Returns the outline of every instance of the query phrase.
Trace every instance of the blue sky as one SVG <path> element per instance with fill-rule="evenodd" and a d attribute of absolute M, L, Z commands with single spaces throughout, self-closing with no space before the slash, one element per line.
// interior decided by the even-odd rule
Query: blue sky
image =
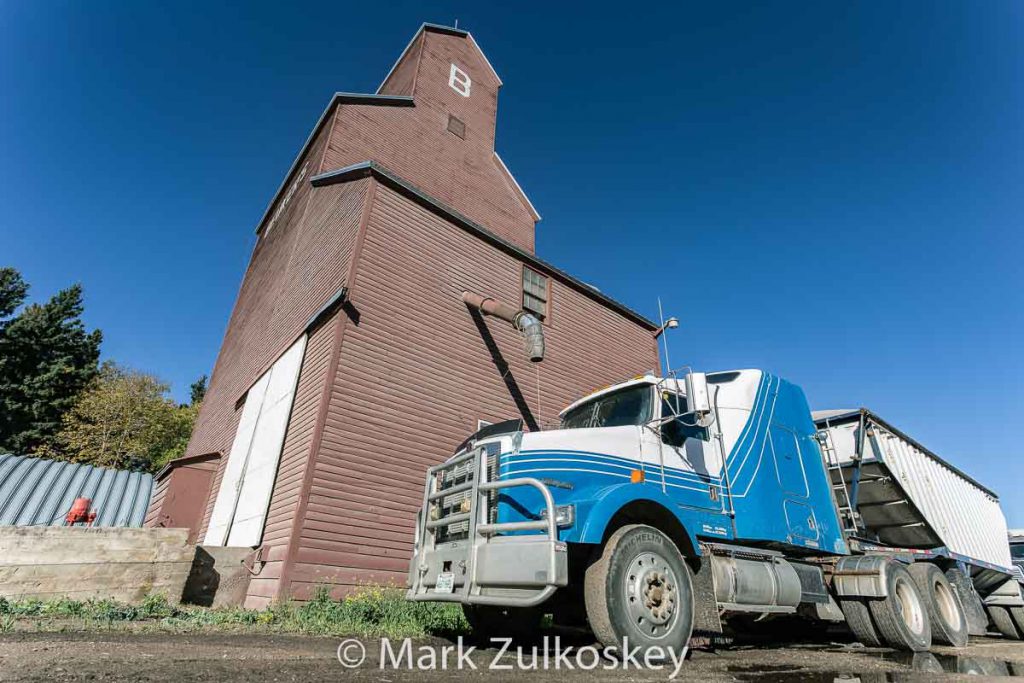
<path fill-rule="evenodd" d="M 868 406 L 1001 494 L 1012 525 L 1024 526 L 1024 465 L 1020 445 L 1024 292 L 1021 272 L 1024 160 L 1024 3 L 718 3 L 641 6 L 625 17 L 620 4 L 360 3 L 228 3 L 2 2 L 0 9 L 0 263 L 22 269 L 37 300 L 76 280 L 85 286 L 88 323 L 105 331 L 104 356 L 158 374 L 184 399 L 191 381 L 211 369 L 254 239 L 255 224 L 332 92 L 374 91 L 421 21 L 452 24 L 471 30 L 505 82 L 499 109 L 498 149 L 541 213 L 537 253 L 649 316 L 657 316 L 656 296 L 683 322 L 671 337 L 673 361 L 707 369 L 763 366 L 803 386 L 814 407 Z"/>

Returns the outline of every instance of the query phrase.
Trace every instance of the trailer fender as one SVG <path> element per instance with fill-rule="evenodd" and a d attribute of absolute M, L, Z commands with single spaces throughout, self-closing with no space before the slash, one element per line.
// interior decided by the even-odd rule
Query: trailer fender
<path fill-rule="evenodd" d="M 600 544 L 603 540 L 609 524 L 618 512 L 630 505 L 643 502 L 654 504 L 663 509 L 678 521 L 689 541 L 689 548 L 679 548 L 686 555 L 701 555 L 700 547 L 696 537 L 691 530 L 699 521 L 691 518 L 690 513 L 700 514 L 695 511 L 683 510 L 659 489 L 651 486 L 626 483 L 613 486 L 603 490 L 588 511 L 577 540 L 581 543 Z"/>
<path fill-rule="evenodd" d="M 841 597 L 864 597 L 881 598 L 888 597 L 888 593 L 886 572 L 892 558 L 884 555 L 861 555 L 843 557 L 837 562 L 833 578 L 833 587 L 837 595 Z"/>

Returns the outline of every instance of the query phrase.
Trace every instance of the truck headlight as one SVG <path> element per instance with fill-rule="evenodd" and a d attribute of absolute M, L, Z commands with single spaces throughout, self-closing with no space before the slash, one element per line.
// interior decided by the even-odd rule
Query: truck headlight
<path fill-rule="evenodd" d="M 575 520 L 575 506 L 571 504 L 569 505 L 555 506 L 555 517 L 556 525 L 561 528 L 574 526 Z M 547 520 L 547 509 L 546 507 L 541 510 L 540 515 L 541 519 Z"/>

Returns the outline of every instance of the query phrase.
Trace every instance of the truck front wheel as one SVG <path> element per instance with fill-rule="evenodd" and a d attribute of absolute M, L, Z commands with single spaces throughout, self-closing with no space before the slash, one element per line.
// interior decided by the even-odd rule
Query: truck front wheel
<path fill-rule="evenodd" d="M 584 586 L 585 605 L 589 624 L 597 639 L 606 646 L 623 647 L 623 638 L 628 638 L 630 646 L 672 648 L 678 653 L 687 645 L 692 631 L 694 611 L 693 591 L 690 571 L 678 549 L 671 539 L 654 527 L 637 524 L 624 526 L 615 531 L 605 544 L 598 559 L 586 571 Z"/>

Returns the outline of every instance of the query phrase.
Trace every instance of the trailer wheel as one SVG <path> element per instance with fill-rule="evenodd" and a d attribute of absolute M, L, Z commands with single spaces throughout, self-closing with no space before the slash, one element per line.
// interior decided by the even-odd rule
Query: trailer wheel
<path fill-rule="evenodd" d="M 845 617 L 847 625 L 859 642 L 870 647 L 882 647 L 884 644 L 872 620 L 870 611 L 865 601 L 860 598 L 844 598 L 839 600 L 841 609 Z"/>
<path fill-rule="evenodd" d="M 652 646 L 671 647 L 680 650 L 689 643 L 694 617 L 693 591 L 690 571 L 674 542 L 655 527 L 637 524 L 624 526 L 615 531 L 605 544 L 598 559 L 586 571 L 584 585 L 585 606 L 590 627 L 597 639 L 606 646 L 621 647 L 624 638 L 645 649 Z"/>
<path fill-rule="evenodd" d="M 936 656 L 929 652 L 916 652 L 911 656 L 910 663 L 910 667 L 914 672 L 933 673 L 941 674 L 945 672 L 940 662 Z"/>
<path fill-rule="evenodd" d="M 907 569 L 900 563 L 890 561 L 886 573 L 888 598 L 869 600 L 870 609 L 876 625 L 884 641 L 891 647 L 902 650 L 917 651 L 927 650 L 931 643 L 931 630 L 927 610 L 914 581 Z"/>
<path fill-rule="evenodd" d="M 519 608 L 484 605 L 469 605 L 463 604 L 463 612 L 472 630 L 473 637 L 481 646 L 490 646 L 492 638 L 510 638 L 519 643 L 536 636 L 544 613 L 538 608 Z"/>
<path fill-rule="evenodd" d="M 944 643 L 957 647 L 965 647 L 968 640 L 968 629 L 965 615 L 960 601 L 942 571 L 933 564 L 921 562 L 910 565 L 909 571 L 922 597 L 931 627 L 933 641 Z"/>
<path fill-rule="evenodd" d="M 968 626 L 968 634 L 972 636 L 984 636 L 988 631 L 989 618 L 984 605 L 967 574 L 959 568 L 954 566 L 948 569 L 944 574 L 959 598 Z"/>
<path fill-rule="evenodd" d="M 998 631 L 1007 638 L 1017 640 L 1021 640 L 1021 633 L 1016 626 L 1010 612 L 1006 607 L 997 605 L 990 605 L 987 608 L 993 623 Z"/>
<path fill-rule="evenodd" d="M 1024 635 L 1024 607 L 1010 607 L 1009 609 L 1012 619 L 1020 634 Z"/>

